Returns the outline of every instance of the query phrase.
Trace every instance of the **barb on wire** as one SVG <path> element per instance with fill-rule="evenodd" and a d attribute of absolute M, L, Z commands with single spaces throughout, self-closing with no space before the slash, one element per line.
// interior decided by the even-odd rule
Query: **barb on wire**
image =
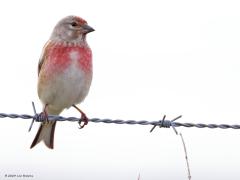
<path fill-rule="evenodd" d="M 166 117 L 166 115 L 164 115 L 162 120 L 158 121 L 162 123 L 159 125 L 159 128 L 163 127 L 163 124 Z M 150 133 L 155 129 L 157 125 L 155 125 L 151 128 Z"/>
<path fill-rule="evenodd" d="M 116 119 L 118 120 L 107 119 L 103 119 L 95 118 L 89 119 L 89 122 L 99 123 L 116 124 L 120 124 L 137 125 L 135 124 L 142 125 L 151 125 L 154 127 L 151 129 L 151 133 L 155 128 L 157 126 L 167 128 L 168 128 L 172 127 L 177 134 L 176 127 L 186 127 L 191 128 L 189 127 L 204 128 L 208 128 L 215 129 L 213 128 L 230 129 L 240 129 L 240 125 L 217 124 L 209 124 L 197 123 L 199 124 L 191 123 L 186 123 L 174 122 L 178 119 L 182 117 L 183 116 L 179 116 L 171 120 L 166 120 L 164 117 L 162 120 L 158 121 L 150 121 L 142 120 L 138 121 L 132 120 L 122 120 Z M 43 120 L 36 111 L 33 103 L 34 115 L 22 114 L 14 114 L 0 113 L 0 118 L 10 118 L 17 119 L 15 118 L 28 119 L 33 119 L 29 129 L 30 131 L 35 120 L 37 122 L 42 122 Z M 48 115 L 48 120 L 51 121 L 51 120 L 58 121 L 67 121 L 78 122 L 80 118 L 72 117 L 65 117 L 52 115 Z"/>
<path fill-rule="evenodd" d="M 159 128 L 165 127 L 163 128 L 168 128 L 172 127 L 175 133 L 178 135 L 178 133 L 175 127 L 174 121 L 175 121 L 183 116 L 181 116 L 181 115 L 177 117 L 172 120 L 168 121 L 170 120 L 166 121 L 166 119 L 165 121 L 166 115 L 164 115 L 162 120 L 159 121 L 160 125 L 159 124 Z M 154 130 L 157 125 L 154 125 L 150 131 L 150 133 Z"/>
<path fill-rule="evenodd" d="M 35 120 L 35 118 L 33 118 L 38 116 L 37 115 L 36 109 L 33 101 L 32 104 L 32 105 L 35 116 L 31 119 L 33 120 L 32 121 L 29 128 L 28 132 L 30 132 L 32 128 L 33 124 Z"/>

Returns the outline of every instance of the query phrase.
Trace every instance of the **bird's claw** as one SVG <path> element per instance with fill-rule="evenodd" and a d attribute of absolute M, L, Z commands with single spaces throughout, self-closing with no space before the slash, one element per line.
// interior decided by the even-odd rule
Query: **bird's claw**
<path fill-rule="evenodd" d="M 85 113 L 75 105 L 73 104 L 72 106 L 78 111 L 81 113 L 81 117 L 79 121 L 78 120 L 79 127 L 80 125 L 79 129 L 81 129 L 86 125 L 87 125 L 89 120 Z M 83 125 L 82 123 L 83 121 Z"/>
<path fill-rule="evenodd" d="M 80 129 L 84 128 L 84 126 L 88 124 L 89 119 L 88 118 L 83 112 L 81 115 L 81 118 L 78 122 L 80 127 L 78 128 Z M 82 123 L 83 121 L 83 125 Z"/>

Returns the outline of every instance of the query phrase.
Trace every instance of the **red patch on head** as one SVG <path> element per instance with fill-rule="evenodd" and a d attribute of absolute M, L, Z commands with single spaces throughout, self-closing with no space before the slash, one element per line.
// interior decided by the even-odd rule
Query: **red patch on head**
<path fill-rule="evenodd" d="M 75 16 L 74 19 L 81 24 L 86 24 L 87 22 L 87 21 L 79 17 Z"/>

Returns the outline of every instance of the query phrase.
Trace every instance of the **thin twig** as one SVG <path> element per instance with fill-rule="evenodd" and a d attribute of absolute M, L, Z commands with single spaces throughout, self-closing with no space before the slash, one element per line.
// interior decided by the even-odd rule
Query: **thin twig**
<path fill-rule="evenodd" d="M 138 175 L 138 180 L 140 180 L 140 172 Z"/>
<path fill-rule="evenodd" d="M 188 179 L 191 180 L 191 176 L 189 163 L 188 158 L 186 147 L 184 140 L 184 139 L 181 133 L 178 135 L 180 135 L 184 149 L 186 163 L 187 165 L 188 175 Z"/>

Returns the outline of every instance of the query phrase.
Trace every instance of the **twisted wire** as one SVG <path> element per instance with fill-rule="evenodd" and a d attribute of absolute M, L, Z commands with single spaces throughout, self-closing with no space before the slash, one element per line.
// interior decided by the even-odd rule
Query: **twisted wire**
<path fill-rule="evenodd" d="M 110 119 L 105 119 L 93 118 L 88 120 L 91 122 L 98 123 L 116 124 L 141 125 L 147 125 L 160 126 L 165 128 L 176 127 L 184 127 L 191 128 L 189 127 L 204 128 L 209 128 L 213 129 L 217 128 L 226 129 L 240 129 L 240 125 L 217 124 L 210 124 L 196 123 L 198 124 L 192 123 L 187 123 L 173 122 L 173 120 L 168 120 L 150 121 L 142 120 L 138 121 L 134 120 L 122 120 L 118 119 L 114 120 Z M 28 119 L 33 119 L 38 122 L 42 122 L 43 121 L 39 118 L 39 114 L 32 115 L 24 114 L 14 114 L 0 113 L 0 118 L 10 118 L 17 119 L 15 118 Z M 49 120 L 63 121 L 67 121 L 78 122 L 80 118 L 72 117 L 66 117 L 49 115 Z"/>

